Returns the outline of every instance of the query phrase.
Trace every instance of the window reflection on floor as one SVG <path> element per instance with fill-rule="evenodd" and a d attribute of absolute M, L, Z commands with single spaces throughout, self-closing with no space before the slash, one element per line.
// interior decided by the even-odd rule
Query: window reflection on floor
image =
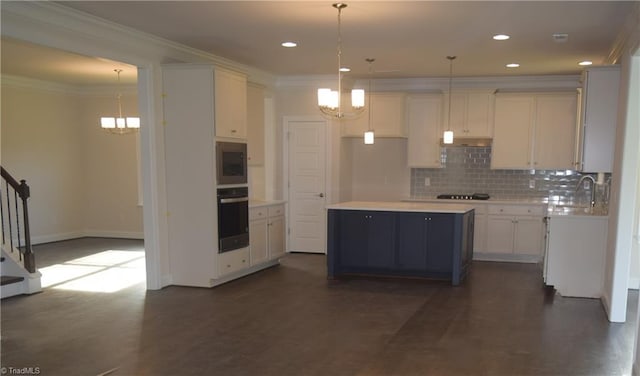
<path fill-rule="evenodd" d="M 48 288 L 79 291 L 112 293 L 145 281 L 145 255 L 144 251 L 107 250 L 102 252 L 68 261 L 39 269 L 42 274 L 41 283 L 43 288 Z"/>

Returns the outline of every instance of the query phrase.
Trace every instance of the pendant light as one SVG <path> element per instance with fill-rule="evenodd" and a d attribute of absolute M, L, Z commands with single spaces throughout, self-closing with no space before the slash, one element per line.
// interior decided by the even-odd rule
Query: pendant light
<path fill-rule="evenodd" d="M 368 130 L 364 134 L 364 144 L 370 145 L 374 143 L 375 136 L 374 131 L 371 127 L 372 121 L 371 123 L 372 103 L 372 78 L 373 72 L 372 65 L 375 60 L 374 58 L 368 58 L 364 60 L 366 60 L 369 65 L 369 78 L 368 89 L 369 93 L 368 100 Z"/>
<path fill-rule="evenodd" d="M 451 111 L 452 89 L 453 65 L 453 60 L 456 59 L 456 56 L 447 56 L 446 58 L 449 60 L 450 64 L 449 82 L 448 105 L 448 115 L 447 122 L 448 122 L 446 131 L 444 131 L 443 138 L 443 144 L 453 144 L 454 134 L 450 127 L 451 117 Z"/>
<path fill-rule="evenodd" d="M 335 3 L 331 5 L 338 10 L 338 37 L 337 44 L 338 80 L 338 87 L 337 91 L 326 88 L 322 88 L 318 89 L 318 106 L 323 115 L 329 118 L 337 119 L 346 118 L 354 118 L 358 116 L 363 112 L 365 95 L 364 90 L 360 89 L 353 89 L 351 95 L 353 112 L 347 113 L 342 111 L 341 102 L 342 76 L 343 68 L 341 64 L 342 46 L 341 23 L 341 10 L 347 7 L 347 3 Z"/>
<path fill-rule="evenodd" d="M 121 101 L 122 94 L 120 90 L 120 74 L 123 69 L 114 69 L 117 75 L 118 88 L 118 92 L 116 96 L 117 100 L 117 108 L 118 110 L 117 117 L 101 117 L 100 122 L 102 129 L 114 134 L 118 134 L 120 135 L 133 132 L 139 129 L 140 125 L 139 117 L 123 117 Z"/>

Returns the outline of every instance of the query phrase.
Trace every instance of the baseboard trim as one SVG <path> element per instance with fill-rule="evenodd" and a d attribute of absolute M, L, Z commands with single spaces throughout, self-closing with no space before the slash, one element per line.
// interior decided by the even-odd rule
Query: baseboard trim
<path fill-rule="evenodd" d="M 80 238 L 85 236 L 83 232 L 70 232 L 66 233 L 54 234 L 49 235 L 35 236 L 31 239 L 33 245 L 37 244 L 41 244 L 54 242 Z"/>
<path fill-rule="evenodd" d="M 55 242 L 88 237 L 120 238 L 127 239 L 133 239 L 144 240 L 144 232 L 124 232 L 112 231 L 90 230 L 57 234 L 37 236 L 32 237 L 32 244 L 34 245 Z"/>
<path fill-rule="evenodd" d="M 474 252 L 473 257 L 473 261 L 482 261 L 505 262 L 528 263 L 537 263 L 542 262 L 541 257 L 532 255 L 505 254 L 498 253 L 494 253 Z"/>
<path fill-rule="evenodd" d="M 611 323 L 611 315 L 609 307 L 610 307 L 608 295 L 607 296 L 606 292 L 603 292 L 603 294 L 600 300 L 607 316 L 607 318 Z"/>
<path fill-rule="evenodd" d="M 114 238 L 133 239 L 144 240 L 144 232 L 123 232 L 111 231 L 91 230 L 87 230 L 83 232 L 83 237 L 95 237 Z"/>

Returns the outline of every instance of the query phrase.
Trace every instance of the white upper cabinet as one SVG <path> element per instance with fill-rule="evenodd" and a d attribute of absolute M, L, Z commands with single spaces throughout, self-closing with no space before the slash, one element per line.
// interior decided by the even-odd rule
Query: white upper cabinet
<path fill-rule="evenodd" d="M 590 67 L 585 70 L 582 77 L 582 94 L 581 123 L 578 147 L 578 170 L 588 172 L 612 172 L 614 154 L 620 72 L 619 66 L 608 66 L 606 67 Z"/>
<path fill-rule="evenodd" d="M 536 169 L 574 169 L 574 151 L 576 135 L 577 93 L 538 95 L 536 99 L 536 118 L 533 166 Z"/>
<path fill-rule="evenodd" d="M 215 114 L 215 129 L 216 137 L 246 139 L 247 135 L 247 83 L 246 76 L 242 74 L 217 68 L 215 70 L 215 98 L 214 102 Z"/>
<path fill-rule="evenodd" d="M 440 156 L 441 150 L 439 141 L 440 137 L 440 128 L 442 116 L 442 95 L 438 94 L 425 94 L 421 95 L 412 95 L 407 98 L 407 117 L 408 139 L 407 143 L 408 159 L 408 166 L 415 168 L 437 168 L 441 167 L 441 160 Z"/>
<path fill-rule="evenodd" d="M 512 93 L 496 95 L 491 168 L 496 169 L 574 169 L 574 157 L 577 104 L 577 93 Z"/>
<path fill-rule="evenodd" d="M 494 135 L 492 146 L 491 168 L 496 169 L 509 169 L 528 168 L 531 161 L 531 151 L 530 146 L 533 135 L 535 103 L 533 96 L 527 95 L 497 95 L 495 102 Z"/>
<path fill-rule="evenodd" d="M 449 126 L 454 133 L 454 137 L 467 138 L 491 138 L 492 133 L 494 102 L 494 90 L 476 90 L 472 91 L 468 90 L 463 91 L 453 90 L 451 97 L 451 121 L 449 125 L 448 121 L 449 111 L 448 102 L 449 100 L 447 92 L 444 96 L 445 100 L 444 107 L 444 120 L 442 123 L 442 131 L 446 130 Z"/>
<path fill-rule="evenodd" d="M 363 137 L 365 131 L 372 129 L 375 133 L 375 137 L 407 137 L 407 134 L 404 117 L 405 111 L 405 93 L 383 92 L 379 93 L 367 93 L 364 112 L 357 118 L 342 121 L 343 137 Z M 371 112 L 371 123 L 369 126 L 369 109 Z"/>

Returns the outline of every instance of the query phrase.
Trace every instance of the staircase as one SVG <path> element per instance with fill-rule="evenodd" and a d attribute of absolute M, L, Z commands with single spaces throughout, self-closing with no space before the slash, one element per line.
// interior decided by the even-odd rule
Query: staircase
<path fill-rule="evenodd" d="M 0 166 L 2 180 L 0 184 L 0 213 L 2 228 L 2 233 L 0 265 L 0 274 L 1 278 L 0 293 L 1 298 L 24 294 L 32 294 L 41 291 L 41 274 L 37 271 L 31 243 L 28 212 L 28 199 L 30 195 L 29 187 L 23 179 L 19 182 L 8 173 L 4 168 Z"/>

